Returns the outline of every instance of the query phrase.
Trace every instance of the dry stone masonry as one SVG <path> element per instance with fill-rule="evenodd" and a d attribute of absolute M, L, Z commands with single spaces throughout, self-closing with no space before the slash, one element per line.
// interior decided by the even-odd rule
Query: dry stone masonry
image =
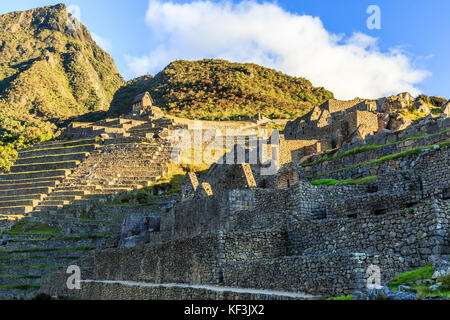
<path fill-rule="evenodd" d="M 153 106 L 151 98 L 144 93 L 135 99 L 132 114 L 93 123 L 73 123 L 64 134 L 71 142 L 53 142 L 22 151 L 13 172 L 0 176 L 0 183 L 4 186 L 6 201 L 36 200 L 36 202 L 5 206 L 2 212 L 5 216 L 29 215 L 29 221 L 40 222 L 63 231 L 74 239 L 54 237 L 50 240 L 54 249 L 41 256 L 55 266 L 75 264 L 81 268 L 81 290 L 71 290 L 66 286 L 67 276 L 65 269 L 34 273 L 41 278 L 32 280 L 31 284 L 40 284 L 40 292 L 54 296 L 87 299 L 316 299 L 350 294 L 366 287 L 368 266 L 380 267 L 382 284 L 400 273 L 424 266 L 437 257 L 450 253 L 449 229 L 450 219 L 449 184 L 450 180 L 449 117 L 427 118 L 402 130 L 384 130 L 395 127 L 385 115 L 414 101 L 407 93 L 389 99 L 340 101 L 330 100 L 305 116 L 287 124 L 279 145 L 282 160 L 276 174 L 265 175 L 266 162 L 249 163 L 247 155 L 241 163 L 213 163 L 206 172 L 187 172 L 178 198 L 160 196 L 160 202 L 146 206 L 112 206 L 107 204 L 115 195 L 146 186 L 167 174 L 173 143 L 171 137 L 178 128 L 188 129 L 191 136 L 197 124 L 189 120 L 169 117 Z M 11 266 L 16 262 L 33 265 L 30 249 L 47 247 L 48 241 L 26 243 L 24 235 L 20 242 L 4 241 L 0 254 L 0 260 L 12 253 L 7 263 Z M 240 122 L 203 122 L 203 129 L 264 126 L 268 123 L 257 118 L 259 123 Z M 38 171 L 31 157 L 44 156 L 49 165 L 45 174 Z M 12 181 L 35 178 L 37 185 L 15 188 Z M 63 148 L 75 149 L 85 156 L 68 151 L 70 166 L 61 165 Z M 68 249 L 78 246 L 69 263 L 61 258 L 64 247 Z M 3 297 L 16 296 L 18 288 L 0 292 Z M 24 247 L 29 248 L 29 255 L 17 250 Z M 28 283 L 24 276 L 14 283 Z M 57 180 L 52 186 L 38 184 Z M 22 269 L 22 275 L 31 275 L 30 271 Z M 31 165 L 19 172 L 20 165 Z M 244 137 L 228 138 L 236 142 Z M 35 194 L 40 195 L 38 199 L 28 198 Z M 27 209 L 10 209 L 24 205 Z M 255 135 L 245 140 L 261 138 Z"/>

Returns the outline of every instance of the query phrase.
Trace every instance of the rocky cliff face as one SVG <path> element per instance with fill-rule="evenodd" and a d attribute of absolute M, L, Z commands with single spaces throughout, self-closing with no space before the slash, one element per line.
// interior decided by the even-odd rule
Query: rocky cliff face
<path fill-rule="evenodd" d="M 64 4 L 39 8 L 26 11 L 9 13 L 0 16 L 0 140 L 10 142 L 19 140 L 25 144 L 47 139 L 55 133 L 56 125 L 63 120 L 93 111 L 107 110 L 115 92 L 123 83 L 112 58 L 95 43 L 86 27 L 69 14 Z"/>

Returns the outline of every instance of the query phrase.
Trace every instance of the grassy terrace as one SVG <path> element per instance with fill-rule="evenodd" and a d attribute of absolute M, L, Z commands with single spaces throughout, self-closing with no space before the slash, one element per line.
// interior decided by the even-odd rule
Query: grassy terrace
<path fill-rule="evenodd" d="M 429 146 L 424 146 L 410 149 L 406 151 L 395 154 L 390 155 L 376 159 L 356 164 L 338 169 L 319 174 L 306 177 L 309 179 L 313 179 L 335 173 L 349 170 L 361 167 L 366 165 L 370 165 L 391 160 L 393 160 L 420 153 L 423 150 L 427 149 L 431 149 L 436 145 L 427 145 Z M 450 141 L 435 144 L 442 148 L 450 145 Z"/>
<path fill-rule="evenodd" d="M 362 184 L 367 182 L 376 181 L 378 178 L 378 176 L 369 176 L 364 178 L 354 179 L 339 180 L 331 179 L 323 179 L 315 180 L 310 183 L 313 185 L 321 185 L 332 186 L 341 184 L 343 185 L 347 185 Z"/>
<path fill-rule="evenodd" d="M 443 130 L 436 133 L 430 134 L 423 134 L 410 137 L 400 140 L 383 144 L 367 145 L 361 147 L 357 147 L 346 151 L 341 154 L 337 155 L 332 155 L 326 158 L 321 159 L 307 163 L 301 164 L 302 168 L 303 167 L 313 166 L 321 163 L 338 159 L 353 155 L 364 152 L 380 148 L 388 146 L 393 145 L 399 144 L 410 140 L 414 140 L 427 137 L 439 135 L 444 133 L 450 131 L 450 128 Z M 332 154 L 336 153 L 339 149 L 334 149 L 324 154 Z"/>
<path fill-rule="evenodd" d="M 108 239 L 112 237 L 113 236 L 107 235 L 85 235 L 81 236 L 55 236 L 44 238 L 32 238 L 16 239 L 10 240 L 8 241 L 15 242 L 33 242 L 54 240 L 67 241 L 74 241 L 91 240 L 104 239 Z"/>
<path fill-rule="evenodd" d="M 9 254 L 14 253 L 21 253 L 38 252 L 42 252 L 63 251 L 84 251 L 93 250 L 97 247 L 87 246 L 83 246 L 81 247 L 77 247 L 57 248 L 31 248 L 25 249 L 5 250 L 0 250 L 0 253 L 5 253 Z"/>
<path fill-rule="evenodd" d="M 54 144 L 51 148 L 47 148 L 31 149 L 23 149 L 19 151 L 21 153 L 38 151 L 55 150 L 64 149 L 77 148 L 81 147 L 94 146 L 98 147 L 101 145 L 93 143 L 92 144 L 88 144 L 78 145 L 68 146 L 54 147 Z"/>
<path fill-rule="evenodd" d="M 333 297 L 326 299 L 329 300 L 333 300 L 331 301 L 340 300 L 353 300 L 353 295 L 348 295 L 346 296 Z"/>
<path fill-rule="evenodd" d="M 47 259 L 47 257 L 45 256 L 39 256 L 35 255 L 37 256 L 29 256 L 25 257 L 21 256 L 0 256 L 0 261 L 4 260 L 13 261 L 35 260 L 40 260 Z M 64 260 L 71 259 L 76 260 L 80 258 L 80 256 L 55 256 L 57 257 L 52 257 L 53 260 Z"/>
<path fill-rule="evenodd" d="M 31 279 L 40 279 L 41 277 L 42 276 L 36 275 L 30 275 L 12 274 L 0 274 L 0 279 L 10 278 Z"/>
<path fill-rule="evenodd" d="M 59 269 L 63 268 L 63 266 L 45 265 L 10 265 L 12 266 L 4 265 L 0 265 L 0 270 L 3 269 L 25 269 L 44 270 L 48 270 Z"/>
<path fill-rule="evenodd" d="M 414 282 L 420 280 L 431 279 L 433 274 L 433 270 L 431 264 L 430 264 L 422 268 L 403 273 L 393 278 L 388 284 L 389 287 L 394 290 L 398 290 L 398 286 L 402 285 L 406 285 L 412 288 L 417 292 L 418 298 L 421 298 L 429 296 L 443 296 L 450 297 L 450 275 L 440 278 L 436 279 L 436 283 L 442 282 L 442 286 L 436 291 L 431 291 L 427 288 L 431 285 L 423 284 L 415 285 Z"/>
<path fill-rule="evenodd" d="M 5 234 L 16 235 L 56 235 L 61 232 L 61 228 L 54 228 L 42 223 L 36 222 L 32 222 L 21 220 L 15 224 L 10 230 L 4 232 Z"/>
<path fill-rule="evenodd" d="M 70 140 L 66 141 L 62 140 L 63 141 L 53 140 L 48 140 L 43 143 L 46 143 L 40 146 L 44 147 L 41 149 L 47 149 L 46 146 L 51 146 L 60 145 L 62 146 L 70 144 L 85 142 L 89 141 L 90 142 L 94 142 L 92 141 L 99 142 L 104 140 L 100 137 L 96 137 L 94 138 L 90 138 L 75 140 Z M 31 150 L 35 145 L 33 147 L 33 145 L 27 148 L 23 148 L 18 150 L 20 152 Z M 87 143 L 85 144 L 81 144 L 84 145 L 91 145 L 94 143 Z M 36 150 L 42 150 L 40 149 L 33 149 Z M 80 145 L 75 145 L 78 146 Z"/>
<path fill-rule="evenodd" d="M 87 156 L 88 154 L 89 156 L 89 152 L 78 152 L 76 153 L 58 154 L 54 154 L 39 156 L 35 156 L 20 158 L 20 160 L 32 159 L 39 158 L 43 159 L 46 158 L 56 156 L 72 156 L 79 155 L 83 154 Z"/>
<path fill-rule="evenodd" d="M 53 164 L 59 164 L 70 163 L 74 163 L 78 164 L 81 162 L 77 160 L 68 160 L 66 161 L 62 161 L 46 163 L 40 163 L 24 164 L 14 165 L 14 167 L 22 167 L 34 165 L 38 165 Z"/>
<path fill-rule="evenodd" d="M 15 289 L 25 290 L 30 289 L 38 289 L 40 288 L 40 284 L 14 284 L 12 285 L 0 285 L 0 289 L 4 289 L 8 290 Z"/>

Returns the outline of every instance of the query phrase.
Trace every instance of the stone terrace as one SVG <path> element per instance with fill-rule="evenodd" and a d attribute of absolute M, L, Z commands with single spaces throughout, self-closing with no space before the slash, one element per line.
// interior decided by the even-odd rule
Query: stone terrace
<path fill-rule="evenodd" d="M 168 164 L 171 157 L 172 143 L 158 136 L 162 131 L 172 129 L 170 121 L 147 119 L 137 120 L 130 116 L 116 119 L 108 119 L 93 123 L 74 123 L 62 135 L 73 140 L 47 142 L 19 151 L 19 157 L 10 172 L 0 175 L 0 211 L 2 224 L 6 229 L 11 223 L 7 221 L 24 218 L 31 223 L 43 223 L 53 230 L 49 233 L 31 232 L 6 233 L 0 243 L 0 298 L 32 297 L 39 289 L 40 276 L 51 272 L 82 256 L 90 250 L 108 245 L 110 241 L 114 242 L 120 233 L 124 216 L 130 213 L 117 208 L 102 205 L 121 193 L 148 186 L 168 173 Z M 150 211 L 158 211 L 153 206 Z"/>

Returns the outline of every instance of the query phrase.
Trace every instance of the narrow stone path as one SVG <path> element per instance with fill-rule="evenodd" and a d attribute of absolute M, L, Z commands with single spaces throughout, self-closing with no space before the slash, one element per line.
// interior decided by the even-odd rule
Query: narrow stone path
<path fill-rule="evenodd" d="M 232 287 L 209 285 L 200 285 L 177 283 L 155 283 L 131 281 L 119 280 L 81 280 L 81 287 L 84 283 L 88 283 L 117 284 L 127 286 L 145 287 L 154 288 L 183 288 L 190 289 L 207 290 L 215 292 L 229 292 L 241 294 L 252 294 L 259 295 L 276 296 L 280 298 L 284 298 L 308 300 L 315 300 L 324 299 L 321 297 L 299 292 L 280 291 L 274 290 L 258 289 L 248 288 Z"/>

